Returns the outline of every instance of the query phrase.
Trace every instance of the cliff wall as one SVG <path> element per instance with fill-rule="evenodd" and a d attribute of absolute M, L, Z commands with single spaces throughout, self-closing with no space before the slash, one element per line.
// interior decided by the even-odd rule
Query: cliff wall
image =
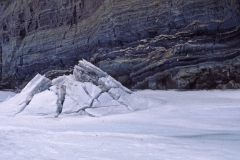
<path fill-rule="evenodd" d="M 73 72 L 72 68 L 82 58 L 87 59 L 108 73 L 128 87 L 135 88 L 168 89 L 176 88 L 183 89 L 211 89 L 240 88 L 240 1 L 235 0 L 119 0 L 0 0 L 0 7 L 0 83 L 0 88 L 22 88 L 36 73 L 45 74 L 50 78 Z"/>

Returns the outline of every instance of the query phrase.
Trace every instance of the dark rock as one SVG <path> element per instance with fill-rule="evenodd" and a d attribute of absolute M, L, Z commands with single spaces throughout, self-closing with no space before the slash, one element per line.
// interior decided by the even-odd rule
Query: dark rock
<path fill-rule="evenodd" d="M 0 0 L 0 7 L 0 79 L 0 88 L 21 88 L 38 73 L 42 74 L 46 73 L 49 78 L 53 78 L 63 74 L 70 74 L 74 66 L 83 58 L 90 61 L 130 88 L 172 89 L 176 88 L 183 89 L 212 89 L 219 88 L 224 89 L 224 84 L 229 88 L 239 88 L 240 81 L 239 77 L 240 67 L 240 0 L 177 0 L 173 1 L 163 0 L 150 0 L 146 1 L 124 0 L 115 1 L 109 0 L 66 0 L 62 1 L 54 0 L 27 0 L 23 1 L 15 0 Z M 234 85 L 229 83 L 234 80 Z"/>

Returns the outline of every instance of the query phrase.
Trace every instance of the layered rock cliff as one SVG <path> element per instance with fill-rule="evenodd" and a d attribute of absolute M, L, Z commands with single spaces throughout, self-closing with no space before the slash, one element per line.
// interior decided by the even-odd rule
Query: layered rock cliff
<path fill-rule="evenodd" d="M 169 89 L 173 88 L 190 89 L 240 88 L 240 1 L 236 0 L 150 0 L 146 1 L 140 0 L 0 0 L 0 38 L 1 88 L 21 88 L 34 76 L 39 73 L 51 78 L 64 74 L 71 74 L 74 65 L 82 58 L 89 60 L 127 86 L 133 88 Z"/>

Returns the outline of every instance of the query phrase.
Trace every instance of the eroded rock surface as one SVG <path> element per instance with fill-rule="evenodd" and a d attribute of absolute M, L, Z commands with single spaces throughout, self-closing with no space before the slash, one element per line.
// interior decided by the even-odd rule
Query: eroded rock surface
<path fill-rule="evenodd" d="M 81 60 L 78 65 L 74 67 L 74 73 L 68 76 L 64 75 L 57 78 L 52 81 L 44 76 L 36 75 L 20 93 L 8 100 L 0 104 L 0 114 L 9 115 L 23 114 L 32 115 L 55 116 L 70 114 L 76 114 L 94 116 L 102 116 L 114 114 L 128 113 L 133 111 L 145 109 L 154 106 L 149 106 L 149 101 L 142 97 L 137 96 L 131 91 L 123 86 L 109 75 L 85 60 Z"/>
<path fill-rule="evenodd" d="M 72 73 L 74 67 L 79 59 L 84 58 L 92 62 L 126 86 L 134 88 L 168 89 L 172 88 L 189 89 L 239 88 L 240 80 L 239 75 L 240 59 L 240 0 L 234 0 L 151 0 L 145 1 L 139 0 L 48 0 L 2 0 L 0 4 L 0 38 L 1 88 L 20 88 L 36 75 L 36 73 L 46 74 L 47 77 L 52 79 L 61 75 Z"/>

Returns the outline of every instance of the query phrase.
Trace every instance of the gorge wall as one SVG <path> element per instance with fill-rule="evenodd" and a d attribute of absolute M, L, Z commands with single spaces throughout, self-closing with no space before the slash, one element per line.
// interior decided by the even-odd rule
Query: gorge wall
<path fill-rule="evenodd" d="M 82 58 L 90 61 L 111 75 L 126 86 L 131 88 L 142 89 L 148 88 L 155 89 L 213 89 L 240 88 L 240 0 L 234 0 L 112 0 L 0 0 L 0 88 L 21 88 L 38 73 L 45 74 L 50 78 L 71 73 L 75 64 Z"/>

